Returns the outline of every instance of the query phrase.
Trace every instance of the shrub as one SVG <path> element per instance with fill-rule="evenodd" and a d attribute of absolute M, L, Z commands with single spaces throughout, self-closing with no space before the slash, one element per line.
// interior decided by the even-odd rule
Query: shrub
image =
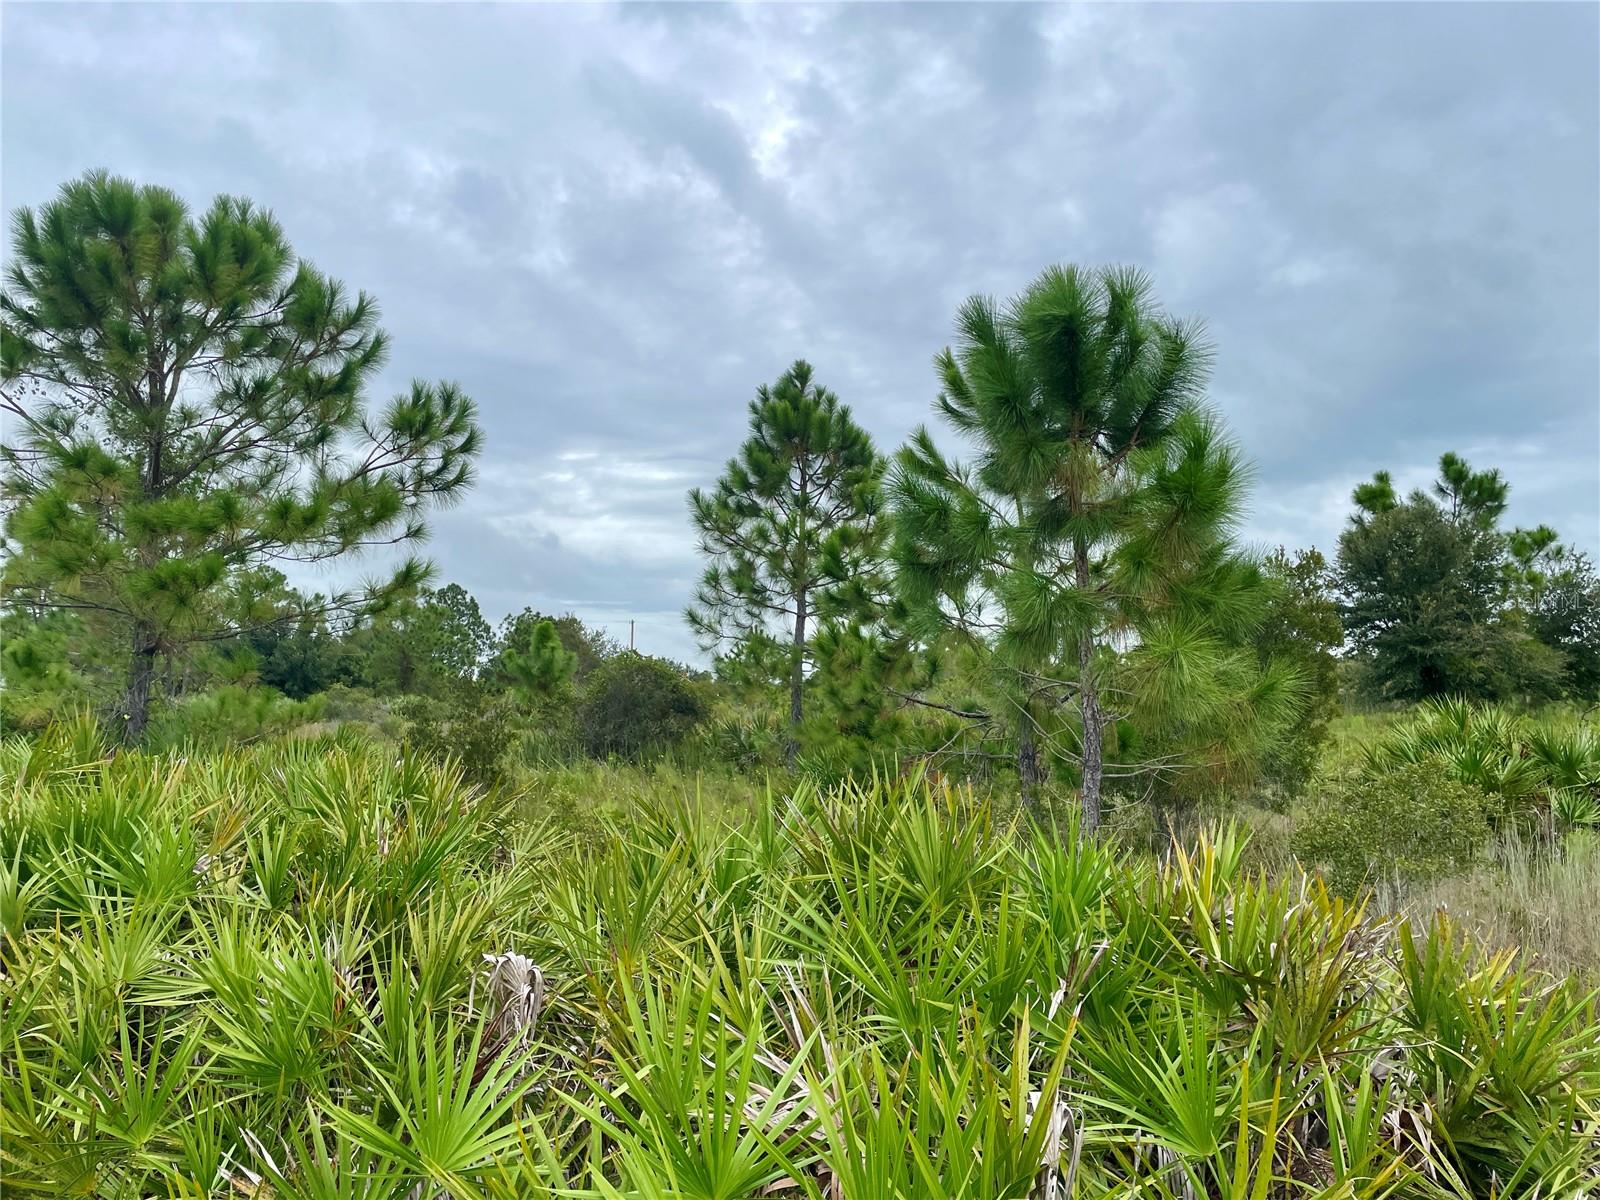
<path fill-rule="evenodd" d="M 1600 740 L 1592 726 L 1565 719 L 1556 711 L 1531 718 L 1494 705 L 1478 705 L 1458 698 L 1430 701 L 1365 751 L 1368 774 L 1380 774 L 1402 764 L 1423 764 L 1434 771 L 1482 789 L 1497 800 L 1493 817 L 1555 816 L 1557 824 L 1590 822 L 1569 819 L 1588 810 L 1587 800 L 1600 799 Z"/>
<path fill-rule="evenodd" d="M 1229 830 L 1156 859 L 1030 829 L 926 775 L 782 795 L 730 775 L 691 782 L 674 769 L 585 763 L 524 777 L 531 794 L 473 795 L 457 773 L 380 743 L 285 740 L 206 755 L 115 754 L 88 721 L 63 729 L 47 770 L 35 739 L 0 738 L 0 1156 L 7 1196 L 356 1198 L 549 1196 L 1024 1200 L 1028 1197 L 1539 1198 L 1575 1200 L 1600 1181 L 1600 1041 L 1586 989 L 1530 974 L 1509 954 L 1486 960 L 1445 921 L 1394 930 L 1289 870 L 1274 878 L 1247 869 L 1245 841 Z M 586 822 L 578 837 L 551 824 L 570 811 Z"/>
<path fill-rule="evenodd" d="M 1420 881 L 1436 878 L 1468 863 L 1488 839 L 1491 799 L 1482 789 L 1451 777 L 1426 764 L 1406 764 L 1384 774 L 1346 779 L 1324 795 L 1299 822 L 1291 844 L 1303 862 L 1320 867 L 1332 887 L 1349 894 L 1366 884 L 1393 879 Z"/>
<path fill-rule="evenodd" d="M 405 721 L 385 702 L 366 689 L 340 684 L 335 684 L 319 695 L 322 703 L 321 719 L 353 733 L 365 733 L 375 737 L 399 740 L 405 732 Z"/>
<path fill-rule="evenodd" d="M 646 750 L 672 747 L 682 741 L 706 714 L 706 703 L 693 683 L 671 662 L 626 651 L 604 661 L 587 678 L 577 712 L 578 735 L 585 752 L 596 757 L 639 758 Z"/>
<path fill-rule="evenodd" d="M 181 699 L 159 712 L 152 721 L 146 741 L 152 749 L 206 748 L 215 749 L 277 735 L 320 719 L 323 711 L 321 697 L 293 701 L 273 688 L 230 685 Z"/>
<path fill-rule="evenodd" d="M 786 725 L 773 713 L 757 711 L 722 715 L 703 724 L 696 732 L 697 749 L 705 761 L 725 765 L 741 771 L 782 770 L 787 736 Z"/>
<path fill-rule="evenodd" d="M 459 763 L 462 773 L 475 782 L 486 785 L 500 780 L 506 754 L 515 735 L 515 710 L 510 700 L 473 686 L 459 689 L 446 698 L 411 696 L 401 699 L 396 708 L 406 722 L 405 740 L 414 750 L 440 761 L 451 759 Z"/>

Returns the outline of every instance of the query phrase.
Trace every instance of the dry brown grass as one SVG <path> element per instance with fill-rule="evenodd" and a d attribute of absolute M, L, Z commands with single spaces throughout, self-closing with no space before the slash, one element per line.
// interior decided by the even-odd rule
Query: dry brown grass
<path fill-rule="evenodd" d="M 1422 915 L 1443 908 L 1490 946 L 1519 947 L 1532 963 L 1556 975 L 1576 975 L 1600 986 L 1600 841 L 1595 833 L 1573 833 L 1556 847 L 1509 832 L 1499 837 L 1485 861 L 1476 870 L 1421 887 L 1380 890 L 1379 902 L 1397 911 Z"/>

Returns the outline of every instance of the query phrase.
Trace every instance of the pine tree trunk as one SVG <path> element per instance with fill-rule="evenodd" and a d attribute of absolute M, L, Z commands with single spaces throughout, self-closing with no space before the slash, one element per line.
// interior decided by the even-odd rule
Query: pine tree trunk
<path fill-rule="evenodd" d="M 1103 718 L 1096 684 L 1092 677 L 1094 646 L 1092 635 L 1086 633 L 1079 642 L 1080 700 L 1083 728 L 1081 805 L 1080 834 L 1085 837 L 1093 835 L 1098 830 L 1101 820 L 1101 793 L 1103 770 Z"/>
<path fill-rule="evenodd" d="M 148 725 L 158 646 L 154 629 L 144 622 L 135 624 L 128 679 L 121 707 L 125 716 L 124 737 L 130 743 L 137 743 L 142 740 Z"/>
<path fill-rule="evenodd" d="M 790 729 L 786 754 L 788 766 L 792 769 L 795 764 L 799 747 L 799 731 L 803 716 L 803 670 L 807 620 L 808 612 L 806 591 L 802 589 L 798 594 L 794 627 L 790 681 Z"/>
<path fill-rule="evenodd" d="M 1101 825 L 1101 796 L 1103 769 L 1103 732 L 1104 722 L 1097 685 L 1093 672 L 1096 645 L 1092 626 L 1083 631 L 1078 641 L 1080 709 L 1083 727 L 1080 837 L 1092 836 Z M 1091 586 L 1087 545 L 1080 541 L 1075 544 L 1075 571 L 1077 588 L 1086 592 Z"/>
<path fill-rule="evenodd" d="M 1024 707 L 1019 713 L 1019 723 L 1017 761 L 1020 785 L 1020 796 L 1023 809 L 1032 816 L 1037 813 L 1037 791 L 1040 777 L 1037 746 L 1034 738 L 1031 716 Z"/>
<path fill-rule="evenodd" d="M 125 719 L 123 736 L 130 745 L 142 741 L 148 725 L 160 640 L 155 626 L 144 620 L 135 619 L 133 627 L 128 677 L 122 708 Z M 163 421 L 157 421 L 148 428 L 141 482 L 146 501 L 160 497 L 164 487 L 164 454 L 165 430 Z M 151 357 L 147 375 L 148 394 L 144 399 L 144 407 L 151 412 L 158 410 L 165 392 L 166 381 L 152 340 L 150 348 Z M 160 561 L 159 546 L 148 541 L 139 546 L 138 555 L 141 567 L 149 571 Z"/>

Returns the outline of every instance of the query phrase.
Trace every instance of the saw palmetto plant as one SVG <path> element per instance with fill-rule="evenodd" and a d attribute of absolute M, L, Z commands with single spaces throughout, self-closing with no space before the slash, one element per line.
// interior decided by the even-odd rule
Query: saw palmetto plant
<path fill-rule="evenodd" d="M 1600 1188 L 1600 1044 L 1592 995 L 1473 947 L 1447 922 L 1395 927 L 1298 876 L 1268 880 L 1248 873 L 1241 838 L 1225 831 L 1157 859 L 1131 858 L 1098 841 L 1028 835 L 975 798 L 919 778 L 767 797 L 755 812 L 659 798 L 572 835 L 541 817 L 540 796 L 474 790 L 453 770 L 354 740 L 278 742 L 201 758 L 105 752 L 90 725 L 0 744 L 0 1167 L 8 1196 L 356 1198 L 600 1197 L 831 1200 L 1574 1197 Z"/>
<path fill-rule="evenodd" d="M 1591 725 L 1554 715 L 1530 717 L 1493 704 L 1475 704 L 1457 697 L 1424 702 L 1412 717 L 1367 750 L 1367 765 L 1374 774 L 1406 764 L 1424 764 L 1496 797 L 1501 815 L 1513 819 L 1545 816 L 1563 829 L 1600 824 L 1600 739 Z"/>

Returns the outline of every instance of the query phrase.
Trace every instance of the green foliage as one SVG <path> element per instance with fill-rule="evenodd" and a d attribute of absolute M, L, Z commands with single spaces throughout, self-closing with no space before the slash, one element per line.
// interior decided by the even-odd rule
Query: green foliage
<path fill-rule="evenodd" d="M 1559 652 L 1564 659 L 1563 690 L 1565 695 L 1584 700 L 1600 699 L 1600 579 L 1588 555 L 1568 553 L 1552 569 L 1539 571 L 1530 586 L 1525 608 L 1527 629 L 1538 642 Z"/>
<path fill-rule="evenodd" d="M 733 711 L 711 716 L 697 730 L 696 739 L 700 753 L 706 758 L 739 771 L 757 775 L 763 771 L 777 771 L 784 766 L 788 737 L 786 724 L 774 714 Z"/>
<path fill-rule="evenodd" d="M 887 630 L 837 623 L 824 627 L 815 638 L 814 655 L 818 667 L 812 681 L 814 700 L 811 714 L 801 728 L 802 766 L 812 776 L 833 781 L 848 776 L 869 777 L 874 771 L 894 767 L 911 729 L 907 696 L 927 687 L 937 673 L 937 658 L 920 654 Z"/>
<path fill-rule="evenodd" d="M 1080 777 L 1084 824 L 1091 831 L 1099 822 L 1103 779 L 1150 773 L 1173 775 L 1192 763 L 1224 768 L 1242 752 L 1253 758 L 1265 733 L 1291 716 L 1296 704 L 1294 681 L 1278 663 L 1262 669 L 1243 636 L 1261 620 L 1265 592 L 1259 571 L 1231 543 L 1249 473 L 1202 403 L 1209 355 L 1196 326 L 1175 320 L 1158 309 L 1146 278 L 1134 270 L 1052 267 L 1005 307 L 973 296 L 958 315 L 960 345 L 938 359 L 943 389 L 936 406 L 957 434 L 977 446 L 970 465 L 947 459 L 924 429 L 899 452 L 891 484 L 898 580 L 918 634 L 928 639 L 953 629 L 989 653 L 992 718 L 1013 729 L 1025 795 L 1037 776 L 1037 741 Z M 1163 747 L 1147 762 L 1106 760 L 1105 737 L 1126 719 Z"/>
<path fill-rule="evenodd" d="M 1543 596 L 1552 565 L 1565 556 L 1550 529 L 1502 531 L 1498 525 L 1510 486 L 1494 471 L 1475 472 L 1455 454 L 1445 454 L 1432 496 L 1417 490 L 1401 502 L 1385 472 L 1353 492 L 1356 509 L 1338 545 L 1338 584 L 1344 600 L 1344 622 L 1355 649 L 1367 659 L 1369 684 L 1381 700 L 1415 700 L 1453 694 L 1482 699 L 1549 699 L 1587 685 L 1594 656 L 1586 618 L 1578 616 L 1574 602 L 1593 581 L 1580 562 L 1559 582 L 1546 608 Z"/>
<path fill-rule="evenodd" d="M 509 650 L 499 659 L 513 689 L 528 700 L 536 700 L 550 696 L 571 681 L 577 667 L 578 655 L 565 649 L 554 622 L 544 619 L 533 628 L 526 651 Z"/>
<path fill-rule="evenodd" d="M 91 724 L 61 730 L 47 762 L 35 742 L 0 741 L 0 988 L 0 1154 L 8 1194 L 362 1196 L 774 1197 L 779 1200 L 1287 1197 L 1357 1200 L 1581 1195 L 1600 1179 L 1600 1052 L 1590 997 L 1468 945 L 1446 922 L 1396 931 L 1296 874 L 1269 881 L 1245 871 L 1243 840 L 1227 832 L 1156 859 L 1129 859 L 1102 842 L 1020 834 L 976 798 L 915 782 L 780 796 L 713 797 L 632 768 L 532 781 L 524 804 L 474 791 L 452 770 L 378 746 L 293 742 L 203 756 L 104 755 Z M 581 840 L 548 824 L 544 791 L 558 785 L 610 802 Z"/>
<path fill-rule="evenodd" d="M 473 682 L 490 654 L 492 632 L 475 599 L 459 585 L 451 584 L 436 591 L 424 590 L 413 599 L 402 599 L 379 613 L 349 638 L 359 682 L 377 691 L 444 698 Z"/>
<path fill-rule="evenodd" d="M 815 382 L 810 364 L 798 360 L 770 387 L 763 385 L 750 405 L 750 434 L 711 492 L 693 489 L 688 499 L 702 552 L 710 561 L 685 617 L 707 648 L 750 641 L 771 642 L 773 625 L 782 626 L 788 645 L 782 677 L 790 688 L 790 724 L 797 727 L 803 718 L 804 677 L 813 657 L 808 648 L 808 629 L 815 621 L 866 616 L 874 596 L 873 571 L 880 550 L 880 483 L 884 465 L 871 440 L 835 394 Z"/>
<path fill-rule="evenodd" d="M 81 708 L 102 708 L 116 692 L 117 684 L 107 647 L 89 634 L 90 624 L 78 614 L 62 610 L 32 611 L 15 609 L 0 616 L 0 730 L 38 729 Z"/>
<path fill-rule="evenodd" d="M 1505 511 L 1509 494 L 1509 485 L 1496 469 L 1474 471 L 1466 461 L 1453 452 L 1446 452 L 1439 460 L 1439 475 L 1432 489 L 1452 522 L 1473 524 L 1491 530 Z"/>
<path fill-rule="evenodd" d="M 1381 773 L 1342 780 L 1316 799 L 1295 828 L 1293 849 L 1306 862 L 1322 868 L 1331 885 L 1348 894 L 1375 883 L 1427 881 L 1468 864 L 1486 845 L 1493 806 L 1484 789 L 1444 774 L 1430 764 L 1406 764 Z"/>
<path fill-rule="evenodd" d="M 467 778 L 484 785 L 498 780 L 504 769 L 506 756 L 515 738 L 516 711 L 508 700 L 477 685 L 458 687 L 443 698 L 415 695 L 404 697 L 395 708 L 405 722 L 405 740 L 409 746 L 438 761 L 456 761 Z"/>
<path fill-rule="evenodd" d="M 304 699 L 339 685 L 351 686 L 360 676 L 360 657 L 347 639 L 330 627 L 325 617 L 315 611 L 308 613 L 292 614 L 250 631 L 245 642 L 257 659 L 256 673 L 261 683 L 277 689 L 293 699 Z"/>
<path fill-rule="evenodd" d="M 1339 712 L 1338 650 L 1343 642 L 1343 630 L 1326 560 L 1316 549 L 1297 551 L 1292 557 L 1281 547 L 1262 564 L 1272 594 L 1253 639 L 1264 668 L 1276 662 L 1292 664 L 1304 686 L 1304 707 L 1276 743 L 1269 747 L 1262 763 L 1262 778 L 1282 795 L 1291 798 L 1301 795 L 1314 774 L 1329 736 L 1329 723 Z"/>
<path fill-rule="evenodd" d="M 185 698 L 162 707 L 154 717 L 146 736 L 151 747 L 161 749 L 220 749 L 286 732 L 320 720 L 325 707 L 320 696 L 297 701 L 267 687 L 227 686 Z"/>
<path fill-rule="evenodd" d="M 684 740 L 706 714 L 706 704 L 699 690 L 674 663 L 630 652 L 622 652 L 605 661 L 587 677 L 576 710 L 577 735 L 585 752 L 596 757 L 637 758 L 649 751 L 669 748 Z"/>
<path fill-rule="evenodd" d="M 622 647 L 600 631 L 585 625 L 573 613 L 552 618 L 528 608 L 502 622 L 497 638 L 497 646 L 484 671 L 485 678 L 494 686 L 510 686 L 511 680 L 504 661 L 511 656 L 527 653 L 539 628 L 547 622 L 553 625 L 563 648 L 576 657 L 572 676 L 581 681 L 601 662 L 619 652 Z"/>
<path fill-rule="evenodd" d="M 122 708 L 133 739 L 145 733 L 159 661 L 269 619 L 254 602 L 250 572 L 266 562 L 328 560 L 363 546 L 420 539 L 428 505 L 457 494 L 468 481 L 479 438 L 472 404 L 454 385 L 416 383 L 379 415 L 366 413 L 362 394 L 388 349 L 372 302 L 298 261 L 272 216 L 243 199 L 221 196 L 197 219 L 171 191 L 93 172 L 69 184 L 42 210 L 18 209 L 0 312 L 0 381 L 13 427 L 3 452 L 7 550 L 2 587 L 9 603 L 90 613 L 114 628 L 126 655 Z M 426 569 L 412 560 L 368 591 L 325 598 L 324 608 L 345 611 L 391 598 L 417 585 Z"/>
<path fill-rule="evenodd" d="M 1429 701 L 1366 750 L 1367 773 L 1378 776 L 1413 763 L 1479 788 L 1497 798 L 1494 817 L 1533 817 L 1562 826 L 1600 823 L 1589 816 L 1591 805 L 1600 805 L 1600 737 L 1592 723 L 1553 716 L 1527 717 L 1493 705 L 1478 705 L 1459 699 Z"/>

